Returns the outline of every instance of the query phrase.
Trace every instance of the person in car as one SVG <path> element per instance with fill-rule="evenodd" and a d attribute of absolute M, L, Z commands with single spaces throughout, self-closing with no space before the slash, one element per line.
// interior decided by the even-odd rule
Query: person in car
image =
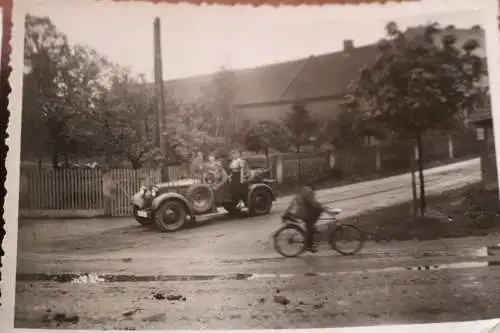
<path fill-rule="evenodd" d="M 217 158 L 215 153 L 211 153 L 208 158 L 208 161 L 206 165 L 205 178 L 206 182 L 213 185 L 214 189 L 217 190 L 221 186 L 227 181 L 229 177 L 227 173 L 224 169 L 221 162 Z"/>
<path fill-rule="evenodd" d="M 190 173 L 192 178 L 202 180 L 205 172 L 205 169 L 204 156 L 202 152 L 198 152 L 195 156 L 191 162 L 190 169 Z"/>

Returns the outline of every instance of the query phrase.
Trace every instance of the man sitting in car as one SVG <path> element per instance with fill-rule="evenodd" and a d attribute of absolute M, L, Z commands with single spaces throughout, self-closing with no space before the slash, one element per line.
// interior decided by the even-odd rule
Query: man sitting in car
<path fill-rule="evenodd" d="M 221 162 L 217 159 L 215 153 L 211 153 L 208 158 L 208 161 L 205 167 L 205 173 L 204 178 L 205 182 L 211 184 L 214 188 L 216 190 L 226 182 L 229 178 L 228 174 L 223 167 Z"/>

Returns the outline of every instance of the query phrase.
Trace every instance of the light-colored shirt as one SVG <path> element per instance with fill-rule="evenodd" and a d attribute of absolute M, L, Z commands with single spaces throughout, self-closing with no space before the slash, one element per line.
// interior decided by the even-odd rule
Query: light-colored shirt
<path fill-rule="evenodd" d="M 245 167 L 245 162 L 243 159 L 239 158 L 238 159 L 232 160 L 229 166 L 229 168 L 233 171 L 242 171 Z"/>
<path fill-rule="evenodd" d="M 250 170 L 249 169 L 248 165 L 244 159 L 238 158 L 239 159 L 232 160 L 229 166 L 229 168 L 232 172 L 236 172 L 240 171 L 241 173 L 241 182 L 244 182 L 247 178 Z"/>

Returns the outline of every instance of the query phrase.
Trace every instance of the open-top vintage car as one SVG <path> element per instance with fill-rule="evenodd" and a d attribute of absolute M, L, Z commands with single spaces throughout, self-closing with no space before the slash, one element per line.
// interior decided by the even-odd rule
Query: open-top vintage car
<path fill-rule="evenodd" d="M 185 179 L 158 184 L 150 187 L 143 187 L 132 197 L 133 215 L 137 222 L 143 225 L 155 225 L 161 232 L 171 232 L 176 231 L 195 221 L 197 216 L 218 212 L 218 207 L 223 207 L 230 215 L 238 215 L 246 207 L 250 216 L 262 215 L 269 213 L 276 198 L 275 185 L 275 180 L 269 178 L 269 169 L 261 171 L 252 171 L 248 180 L 243 183 L 245 194 L 242 200 L 235 200 L 232 195 L 229 180 L 227 180 L 219 186 L 214 186 L 196 179 Z"/>

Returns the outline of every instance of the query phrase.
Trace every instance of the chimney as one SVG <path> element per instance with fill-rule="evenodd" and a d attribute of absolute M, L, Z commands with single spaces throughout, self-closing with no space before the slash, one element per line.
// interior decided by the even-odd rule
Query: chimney
<path fill-rule="evenodd" d="M 348 51 L 354 49 L 354 45 L 353 40 L 345 40 L 343 41 L 344 51 Z"/>

